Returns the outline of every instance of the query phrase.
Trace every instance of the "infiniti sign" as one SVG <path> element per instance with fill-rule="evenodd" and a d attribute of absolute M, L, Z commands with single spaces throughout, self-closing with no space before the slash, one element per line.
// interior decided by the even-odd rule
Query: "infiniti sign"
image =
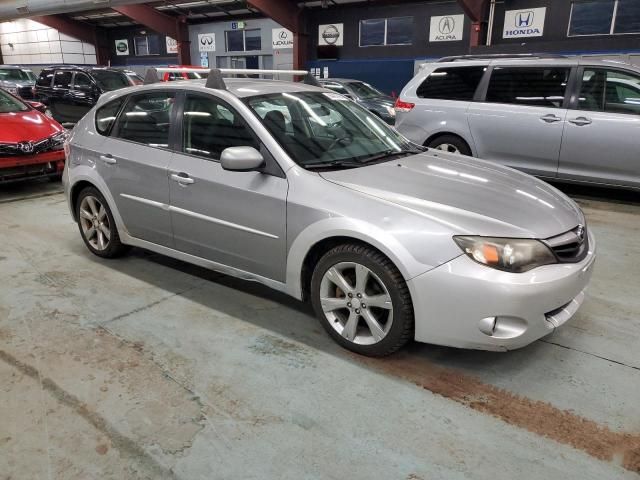
<path fill-rule="evenodd" d="M 503 38 L 515 38 L 543 36 L 546 7 L 543 7 L 526 10 L 510 10 L 505 12 Z"/>

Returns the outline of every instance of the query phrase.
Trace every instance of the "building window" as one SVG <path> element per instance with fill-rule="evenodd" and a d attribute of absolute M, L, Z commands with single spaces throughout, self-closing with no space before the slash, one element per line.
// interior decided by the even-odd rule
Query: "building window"
<path fill-rule="evenodd" d="M 134 37 L 134 41 L 135 53 L 136 56 L 159 55 L 160 53 L 160 49 L 159 40 L 157 35 L 149 35 L 147 36 L 138 36 Z"/>
<path fill-rule="evenodd" d="M 640 33 L 640 2 L 636 0 L 586 0 L 572 2 L 571 14 L 567 36 L 604 35 Z"/>
<path fill-rule="evenodd" d="M 411 45 L 413 36 L 413 17 L 395 17 L 384 19 L 369 19 L 360 21 L 360 46 L 407 45 Z"/>
<path fill-rule="evenodd" d="M 235 30 L 225 31 L 226 42 L 227 52 L 248 51 L 252 51 L 261 50 L 261 29 L 248 29 L 246 30 Z"/>

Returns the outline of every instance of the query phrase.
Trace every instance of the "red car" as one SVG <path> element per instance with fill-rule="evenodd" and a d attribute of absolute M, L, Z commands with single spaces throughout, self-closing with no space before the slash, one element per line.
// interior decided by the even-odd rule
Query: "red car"
<path fill-rule="evenodd" d="M 193 79 L 203 79 L 208 77 L 208 72 L 165 72 L 162 78 L 162 81 L 188 80 Z M 193 69 L 202 69 L 203 67 L 199 66 L 187 65 L 169 65 L 168 68 Z"/>
<path fill-rule="evenodd" d="M 67 132 L 59 123 L 42 113 L 45 108 L 43 104 L 21 100 L 0 88 L 0 184 L 28 178 L 45 177 L 59 178 L 63 171 L 65 159 L 64 143 L 67 137 Z"/>

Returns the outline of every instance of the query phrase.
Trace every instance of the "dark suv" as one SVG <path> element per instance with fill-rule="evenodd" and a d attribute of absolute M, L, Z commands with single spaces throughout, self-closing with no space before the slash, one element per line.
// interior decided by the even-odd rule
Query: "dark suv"
<path fill-rule="evenodd" d="M 94 106 L 102 93 L 130 86 L 129 80 L 124 72 L 115 69 L 96 67 L 81 67 L 65 65 L 67 66 L 54 66 L 43 69 L 36 83 L 35 90 L 36 98 L 46 105 L 52 117 L 60 123 L 76 123 Z"/>

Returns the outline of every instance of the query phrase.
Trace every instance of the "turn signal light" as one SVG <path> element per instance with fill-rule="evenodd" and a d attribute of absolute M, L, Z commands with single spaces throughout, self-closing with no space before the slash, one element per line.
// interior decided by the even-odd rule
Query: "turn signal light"
<path fill-rule="evenodd" d="M 412 110 L 415 106 L 415 104 L 413 103 L 402 101 L 399 97 L 394 104 L 394 108 L 396 112 L 408 112 Z"/>

